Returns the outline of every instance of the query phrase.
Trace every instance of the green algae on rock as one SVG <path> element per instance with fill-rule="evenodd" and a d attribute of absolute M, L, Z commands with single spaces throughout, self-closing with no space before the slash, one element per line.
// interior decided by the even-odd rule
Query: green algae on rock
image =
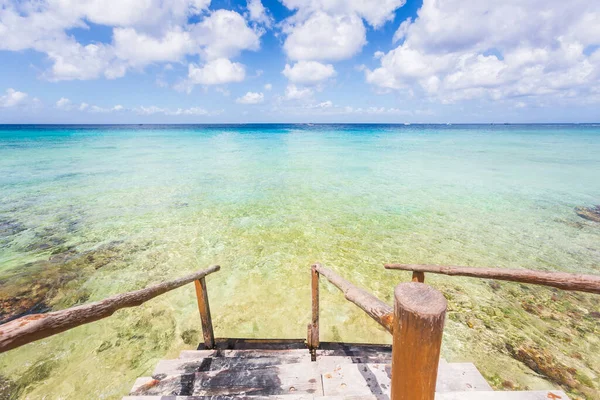
<path fill-rule="evenodd" d="M 113 241 L 90 250 L 78 252 L 72 247 L 61 248 L 58 252 L 54 251 L 49 258 L 25 264 L 3 272 L 0 276 L 0 324 L 27 314 L 47 312 L 54 308 L 64 308 L 79 304 L 87 300 L 89 294 L 85 288 L 81 287 L 81 283 L 91 275 L 93 271 L 123 259 L 123 250 L 119 247 L 124 242 L 118 241 Z"/>

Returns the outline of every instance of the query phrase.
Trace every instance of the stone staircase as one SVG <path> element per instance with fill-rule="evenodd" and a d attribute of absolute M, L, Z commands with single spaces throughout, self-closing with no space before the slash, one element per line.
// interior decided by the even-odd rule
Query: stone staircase
<path fill-rule="evenodd" d="M 390 387 L 391 347 L 374 345 L 349 345 L 330 343 L 316 353 L 316 361 L 312 362 L 310 353 L 306 348 L 264 349 L 230 349 L 183 351 L 177 359 L 159 361 L 151 377 L 137 378 L 130 394 L 122 400 L 175 400 L 247 398 L 251 400 L 268 399 L 296 400 L 373 399 L 389 399 Z M 568 400 L 566 394 L 560 391 L 494 392 L 472 363 L 451 363 L 441 360 L 439 366 L 436 400 Z"/>

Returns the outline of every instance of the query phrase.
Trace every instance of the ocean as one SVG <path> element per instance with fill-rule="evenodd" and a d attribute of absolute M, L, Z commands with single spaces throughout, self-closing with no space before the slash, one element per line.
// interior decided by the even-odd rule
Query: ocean
<path fill-rule="evenodd" d="M 28 313 L 62 309 L 170 280 L 217 263 L 223 268 L 206 279 L 216 337 L 304 338 L 310 317 L 310 265 L 317 261 L 392 305 L 393 285 L 410 279 L 410 272 L 384 271 L 385 262 L 442 264 L 530 269 L 600 274 L 600 224 L 579 217 L 574 209 L 600 204 L 600 125 L 351 125 L 270 124 L 250 125 L 0 126 L 0 322 Z M 425 281 L 444 293 L 450 303 L 441 355 L 449 361 L 473 361 L 495 388 L 550 388 L 561 384 L 575 399 L 600 388 L 600 308 L 592 295 L 576 294 L 531 286 L 428 274 Z M 119 311 L 109 318 L 0 354 L 0 392 L 27 399 L 92 398 L 117 399 L 126 394 L 137 377 L 149 375 L 159 359 L 176 357 L 181 350 L 195 348 L 202 336 L 193 285 L 187 285 L 136 308 Z M 321 341 L 391 343 L 391 336 L 348 301 L 332 286 L 321 280 Z M 530 366 L 537 354 L 562 375 Z"/>

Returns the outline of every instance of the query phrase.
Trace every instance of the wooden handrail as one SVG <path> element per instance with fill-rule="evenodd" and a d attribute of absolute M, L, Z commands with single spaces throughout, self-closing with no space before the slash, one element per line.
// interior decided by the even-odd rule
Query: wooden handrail
<path fill-rule="evenodd" d="M 476 268 L 472 267 L 430 265 L 422 264 L 385 264 L 385 269 L 402 270 L 424 273 L 425 272 L 440 274 L 472 277 L 510 281 L 555 287 L 563 290 L 587 292 L 596 294 L 600 294 L 600 276 L 593 275 L 577 274 L 558 272 L 551 272 L 517 269 Z"/>
<path fill-rule="evenodd" d="M 332 284 L 342 291 L 346 299 L 358 306 L 362 310 L 391 333 L 393 332 L 393 308 L 366 291 L 355 286 L 332 271 L 316 263 L 315 269 L 318 274 L 322 275 L 328 279 Z"/>
<path fill-rule="evenodd" d="M 10 350 L 34 341 L 42 339 L 78 326 L 99 320 L 109 316 L 119 309 L 137 306 L 153 298 L 191 282 L 202 279 L 207 275 L 217 271 L 221 268 L 217 265 L 172 281 L 154 285 L 144 289 L 121 294 L 96 302 L 44 314 L 34 314 L 22 317 L 4 324 L 0 326 L 0 353 Z"/>

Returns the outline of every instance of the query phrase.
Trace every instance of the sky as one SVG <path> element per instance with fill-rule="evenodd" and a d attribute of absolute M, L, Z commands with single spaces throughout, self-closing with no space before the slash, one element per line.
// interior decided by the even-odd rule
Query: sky
<path fill-rule="evenodd" d="M 0 123 L 197 123 L 308 122 L 456 123 L 501 122 L 600 122 L 600 1 L 574 0 L 247 0 L 0 0 Z"/>

